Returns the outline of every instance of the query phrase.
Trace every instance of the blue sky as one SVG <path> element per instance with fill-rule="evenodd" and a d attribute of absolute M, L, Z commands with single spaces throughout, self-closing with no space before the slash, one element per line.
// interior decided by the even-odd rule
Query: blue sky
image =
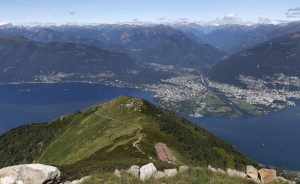
<path fill-rule="evenodd" d="M 84 23 L 104 23 L 127 22 L 176 22 L 181 21 L 221 23 L 219 22 L 240 23 L 263 22 L 279 22 L 300 20 L 300 0 L 229 0 L 150 0 L 75 0 L 0 0 L 0 24 L 9 22 L 17 24 L 24 23 L 49 23 L 67 23 L 71 22 Z"/>

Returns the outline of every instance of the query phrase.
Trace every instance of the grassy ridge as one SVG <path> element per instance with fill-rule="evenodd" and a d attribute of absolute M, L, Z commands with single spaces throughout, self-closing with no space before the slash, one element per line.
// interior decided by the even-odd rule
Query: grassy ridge
<path fill-rule="evenodd" d="M 248 164 L 257 165 L 241 153 L 228 143 L 186 120 L 156 107 L 150 103 L 144 100 L 125 96 L 121 96 L 109 102 L 98 104 L 90 108 L 63 117 L 55 120 L 47 124 L 36 124 L 29 126 L 24 126 L 13 130 L 5 134 L 0 137 L 1 148 L 0 155 L 0 162 L 2 167 L 15 164 L 37 162 L 46 164 L 55 165 L 60 168 L 68 179 L 74 179 L 94 173 L 113 171 L 115 168 L 124 169 L 134 164 L 142 165 L 153 161 L 158 168 L 163 168 L 174 167 L 173 163 L 172 165 L 158 161 L 154 146 L 156 143 L 161 142 L 166 143 L 176 158 L 176 164 L 183 165 L 205 166 L 209 164 L 214 167 L 227 168 L 235 168 L 243 170 L 244 166 Z M 41 148 L 36 145 L 43 145 Z"/>

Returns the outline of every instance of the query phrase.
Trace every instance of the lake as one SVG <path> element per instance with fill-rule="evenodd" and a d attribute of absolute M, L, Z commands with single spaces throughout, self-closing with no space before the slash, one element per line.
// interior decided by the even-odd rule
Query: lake
<path fill-rule="evenodd" d="M 153 97 L 156 92 L 143 91 L 138 89 L 113 87 L 96 84 L 74 83 L 60 83 L 58 84 L 31 84 L 9 85 L 0 85 L 0 135 L 9 130 L 18 126 L 35 122 L 46 122 L 65 114 L 73 112 L 77 110 L 83 109 L 100 102 L 108 101 L 120 95 L 127 95 L 135 97 L 143 98 L 155 104 Z M 205 117 L 197 118 L 187 117 L 188 119 L 229 142 L 248 156 L 253 159 L 262 164 L 283 167 L 300 170 L 300 133 L 298 133 L 300 129 L 300 100 L 295 101 L 297 106 L 291 106 L 279 112 L 269 114 L 262 117 L 254 117 L 244 114 L 236 119 L 232 119 L 224 117 Z"/>

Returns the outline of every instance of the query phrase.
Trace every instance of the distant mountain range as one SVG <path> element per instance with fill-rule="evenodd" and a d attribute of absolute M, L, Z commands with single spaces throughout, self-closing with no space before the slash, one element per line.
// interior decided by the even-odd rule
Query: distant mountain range
<path fill-rule="evenodd" d="M 30 28 L 20 27 L 6 28 L 0 29 L 0 35 L 19 35 L 34 41 L 46 43 L 57 42 L 62 42 L 80 44 L 84 44 L 90 46 L 95 46 L 104 50 L 120 52 L 127 54 L 141 62 L 165 64 L 172 64 L 179 67 L 195 67 L 200 68 L 207 65 L 211 65 L 221 60 L 224 55 L 221 51 L 207 44 L 203 44 L 203 41 L 193 34 L 191 33 L 183 33 L 169 26 L 159 25 L 148 27 L 124 25 L 101 25 L 103 26 L 91 27 L 72 26 L 48 27 L 34 27 Z"/>
<path fill-rule="evenodd" d="M 179 25 L 173 26 L 177 29 L 182 31 L 186 33 L 192 33 L 205 42 L 229 54 L 233 54 L 238 52 L 252 47 L 258 44 L 266 41 L 273 38 L 300 31 L 300 22 L 291 22 L 293 23 L 275 25 L 271 24 L 257 24 L 249 26 L 245 25 L 235 25 L 237 24 L 230 25 L 210 26 L 212 25 L 202 26 L 192 23 L 191 24 Z"/>
<path fill-rule="evenodd" d="M 219 74 L 216 68 L 227 65 L 228 61 L 239 56 L 241 51 L 246 52 L 252 48 L 265 47 L 266 45 L 257 45 L 275 37 L 284 35 L 300 31 L 300 22 L 294 22 L 283 25 L 254 25 L 250 26 L 240 25 L 204 26 L 194 24 L 186 24 L 169 26 L 165 25 L 149 25 L 145 26 L 135 25 L 125 25 L 69 26 L 71 25 L 35 27 L 9 26 L 0 27 L 0 35 L 19 35 L 31 40 L 26 40 L 20 37 L 14 37 L 3 36 L 1 42 L 2 46 L 0 50 L 3 74 L 3 81 L 8 82 L 27 80 L 45 81 L 59 78 L 57 73 L 62 72 L 58 75 L 64 79 L 70 78 L 80 80 L 96 81 L 105 78 L 111 80 L 120 80 L 128 82 L 133 80 L 132 78 L 142 75 L 139 79 L 146 81 L 158 81 L 160 77 L 166 77 L 171 75 L 161 72 L 152 79 L 153 73 L 158 72 L 147 68 L 143 63 L 156 63 L 164 65 L 172 65 L 178 67 L 187 67 L 198 69 L 208 68 L 224 60 L 227 56 L 225 52 L 230 54 L 237 53 L 213 69 L 209 75 L 216 80 Z M 96 67 L 94 62 L 86 65 L 83 61 L 89 60 L 102 60 L 105 66 L 100 64 Z M 226 68 L 225 72 L 231 71 L 229 76 L 222 78 L 223 82 L 226 78 L 232 78 L 237 73 L 227 69 Z M 77 54 L 83 51 L 80 49 L 86 50 L 88 54 L 81 55 Z M 26 62 L 33 63 L 31 70 Z M 12 42 L 3 42 L 5 37 Z M 42 59 L 44 65 L 40 66 Z M 283 71 L 280 68 L 275 71 Z M 265 58 L 255 58 L 258 59 L 267 59 Z M 13 48 L 17 48 L 15 52 Z M 78 76 L 82 74 L 82 78 Z M 27 45 L 23 43 L 30 43 Z M 38 42 L 29 41 L 33 40 Z"/>
<path fill-rule="evenodd" d="M 117 80 L 124 83 L 129 83 L 133 82 L 134 84 L 151 82 L 155 82 L 162 78 L 169 76 L 166 72 L 162 73 L 157 71 L 148 69 L 137 63 L 127 55 L 123 53 L 112 52 L 81 44 L 66 43 L 60 42 L 42 43 L 29 40 L 19 36 L 0 36 L 0 61 L 1 79 L 1 83 L 24 82 L 52 82 L 75 81 L 97 82 L 110 81 L 115 81 Z"/>
<path fill-rule="evenodd" d="M 181 33 L 169 36 L 165 41 L 164 41 L 152 48 L 148 49 L 144 49 L 137 53 L 137 57 L 136 58 L 138 61 L 150 63 L 156 62 L 165 65 L 170 65 L 184 67 L 189 67 L 199 69 L 203 68 L 207 66 L 211 66 L 220 61 L 225 55 L 224 53 L 212 46 L 208 44 L 198 44 L 192 41 L 185 36 Z"/>
<path fill-rule="evenodd" d="M 233 55 L 215 66 L 208 72 L 208 76 L 213 80 L 226 83 L 234 84 L 238 84 L 240 82 L 236 79 L 239 75 L 252 76 L 258 78 L 260 78 L 264 76 L 277 74 L 282 73 L 287 76 L 295 76 L 300 77 L 300 33 L 295 33 L 293 34 L 289 34 L 281 37 L 275 38 L 263 43 L 256 46 L 250 49 L 245 50 Z"/>

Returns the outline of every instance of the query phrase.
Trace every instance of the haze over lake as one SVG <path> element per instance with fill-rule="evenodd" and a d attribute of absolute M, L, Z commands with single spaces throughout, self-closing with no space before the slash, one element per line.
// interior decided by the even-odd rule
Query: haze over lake
<path fill-rule="evenodd" d="M 88 107 L 96 103 L 110 100 L 120 95 L 127 95 L 135 97 L 143 98 L 155 104 L 152 98 L 155 94 L 154 92 L 143 91 L 138 89 L 126 88 L 120 88 L 102 85 L 79 83 L 61 83 L 57 84 L 33 84 L 11 85 L 0 85 L 0 135 L 11 129 L 22 125 L 37 122 L 46 122 L 65 114 Z M 293 169 L 300 170 L 300 135 L 298 132 L 300 128 L 300 101 L 296 101 L 296 106 L 292 106 L 276 113 L 271 113 L 263 117 L 252 117 L 245 114 L 236 119 L 232 119 L 224 117 L 211 117 L 193 118 L 189 117 L 189 119 L 213 133 L 231 143 L 248 156 L 262 164 L 287 167 Z"/>

